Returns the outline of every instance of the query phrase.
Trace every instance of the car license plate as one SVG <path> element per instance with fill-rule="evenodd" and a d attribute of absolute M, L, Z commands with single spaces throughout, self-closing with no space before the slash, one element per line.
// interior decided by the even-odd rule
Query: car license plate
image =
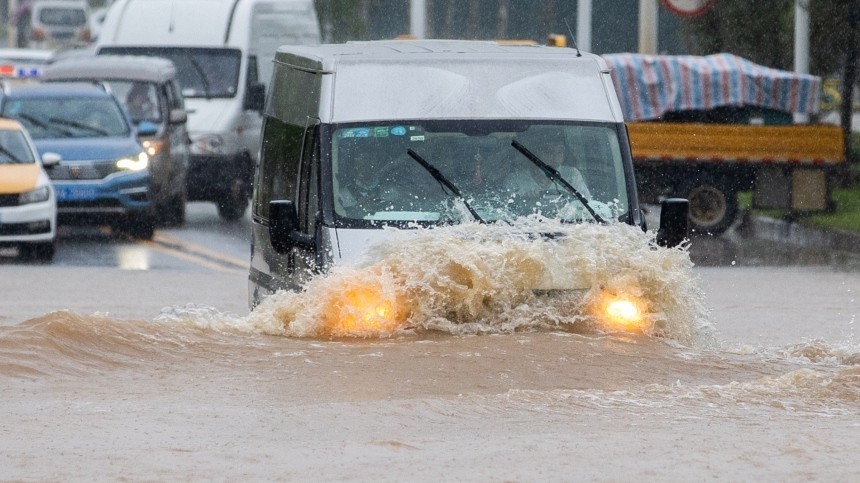
<path fill-rule="evenodd" d="M 92 187 L 81 187 L 73 186 L 71 187 L 68 186 L 64 187 L 59 187 L 55 189 L 58 201 L 83 201 L 95 199 L 97 196 L 97 190 Z"/>

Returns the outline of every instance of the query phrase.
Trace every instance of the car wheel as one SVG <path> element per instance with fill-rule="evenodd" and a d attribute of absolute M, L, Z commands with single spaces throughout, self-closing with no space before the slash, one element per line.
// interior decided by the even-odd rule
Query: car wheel
<path fill-rule="evenodd" d="M 241 218 L 244 214 L 248 206 L 249 202 L 248 196 L 243 182 L 239 180 L 234 180 L 229 193 L 222 200 L 217 202 L 218 211 L 221 218 L 230 221 L 235 221 Z"/>
<path fill-rule="evenodd" d="M 186 210 L 186 205 L 185 196 L 178 195 L 169 199 L 162 208 L 161 213 L 161 221 L 163 225 L 173 227 L 180 226 L 185 222 Z"/>
<path fill-rule="evenodd" d="M 40 243 L 24 244 L 19 247 L 19 255 L 23 260 L 42 262 L 50 262 L 53 260 L 55 253 L 55 242 L 47 242 L 45 243 Z"/>

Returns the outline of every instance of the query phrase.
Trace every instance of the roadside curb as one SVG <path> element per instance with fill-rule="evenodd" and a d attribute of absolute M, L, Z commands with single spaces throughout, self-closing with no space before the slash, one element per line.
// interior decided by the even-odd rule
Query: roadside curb
<path fill-rule="evenodd" d="M 838 230 L 827 230 L 819 228 L 811 227 L 763 216 L 745 217 L 740 229 L 747 230 L 756 238 L 772 241 L 776 241 L 796 245 L 823 248 L 852 253 L 860 254 L 860 234 L 856 233 Z"/>

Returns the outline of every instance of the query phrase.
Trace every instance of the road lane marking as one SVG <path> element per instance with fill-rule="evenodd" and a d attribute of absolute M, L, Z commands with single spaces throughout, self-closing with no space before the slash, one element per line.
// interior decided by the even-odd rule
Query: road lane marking
<path fill-rule="evenodd" d="M 249 267 L 249 261 L 240 259 L 214 250 L 161 233 L 156 233 L 152 240 L 143 242 L 148 246 L 156 250 L 213 270 L 230 273 L 247 274 Z"/>

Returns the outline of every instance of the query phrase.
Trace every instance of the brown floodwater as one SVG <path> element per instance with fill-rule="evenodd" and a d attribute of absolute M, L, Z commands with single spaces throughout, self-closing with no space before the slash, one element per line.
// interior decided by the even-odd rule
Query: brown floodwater
<path fill-rule="evenodd" d="M 380 248 L 371 260 L 314 281 L 304 293 L 275 295 L 251 314 L 236 314 L 200 305 L 171 306 L 153 318 L 119 318 L 107 314 L 119 300 L 105 300 L 103 313 L 54 312 L 0 328 L 0 480 L 339 480 L 436 481 L 447 479 L 478 481 L 661 480 L 854 480 L 860 473 L 855 456 L 860 442 L 860 347 L 854 335 L 860 274 L 822 269 L 694 268 L 684 250 L 653 249 L 636 231 L 611 233 L 579 227 L 561 244 L 525 238 L 502 246 L 487 243 L 488 236 L 421 237 Z M 642 300 L 643 322 L 629 332 L 607 323 L 600 300 L 608 292 Z M 569 295 L 542 290 L 548 283 L 590 285 Z M 375 297 L 366 312 L 349 311 L 361 301 Z"/>

